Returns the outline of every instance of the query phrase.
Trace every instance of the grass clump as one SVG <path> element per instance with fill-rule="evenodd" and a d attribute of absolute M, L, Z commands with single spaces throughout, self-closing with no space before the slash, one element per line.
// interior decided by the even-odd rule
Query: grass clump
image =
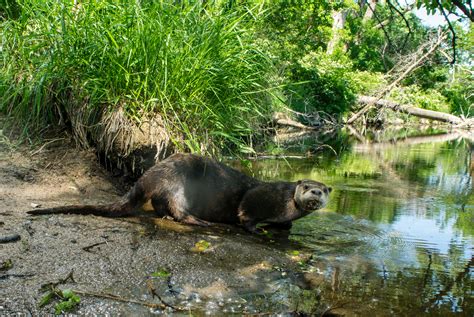
<path fill-rule="evenodd" d="M 17 2 L 20 13 L 18 17 L 5 19 L 1 23 L 3 29 L 0 68 L 0 110 L 21 119 L 28 129 L 40 129 L 47 125 L 65 125 L 70 127 L 83 144 L 96 143 L 94 131 L 108 112 L 120 109 L 130 121 L 138 124 L 150 116 L 157 115 L 162 117 L 167 131 L 178 148 L 196 152 L 229 149 L 245 152 L 251 152 L 252 135 L 273 109 L 274 104 L 269 92 L 271 65 L 267 58 L 258 50 L 253 39 L 253 22 L 259 14 L 258 9 L 231 10 L 223 5 L 207 6 L 200 1 L 136 1 L 132 3 L 108 0 L 81 1 L 76 6 L 70 1 L 46 1 L 24 0 Z"/>

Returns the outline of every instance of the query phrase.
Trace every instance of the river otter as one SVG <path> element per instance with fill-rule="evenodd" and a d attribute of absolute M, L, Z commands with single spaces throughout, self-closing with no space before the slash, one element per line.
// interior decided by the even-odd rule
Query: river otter
<path fill-rule="evenodd" d="M 303 180 L 296 182 L 263 182 L 242 173 L 212 159 L 191 154 L 175 154 L 151 167 L 138 181 L 132 188 L 119 202 L 106 205 L 76 205 L 32 210 L 27 213 L 34 215 L 65 213 L 72 214 L 90 214 L 108 217 L 120 217 L 132 215 L 134 211 L 143 206 L 149 200 L 158 216 L 170 216 L 176 220 L 184 223 L 205 226 L 216 223 L 242 224 L 248 231 L 257 232 L 256 224 L 263 222 L 279 224 L 284 227 L 291 228 L 291 221 L 306 215 L 313 210 L 321 208 L 326 205 L 331 188 L 321 183 L 309 180 Z"/>

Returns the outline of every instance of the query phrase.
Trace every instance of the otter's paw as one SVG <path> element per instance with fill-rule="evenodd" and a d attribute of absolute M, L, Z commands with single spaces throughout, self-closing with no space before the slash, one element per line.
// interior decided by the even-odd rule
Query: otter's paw
<path fill-rule="evenodd" d="M 251 222 L 244 222 L 242 224 L 245 230 L 251 233 L 257 234 L 261 233 L 261 231 L 260 229 L 256 227 L 257 223 Z"/>
<path fill-rule="evenodd" d="M 187 224 L 200 226 L 205 227 L 212 225 L 212 223 L 195 217 L 190 215 L 188 215 L 179 220 L 183 223 Z"/>

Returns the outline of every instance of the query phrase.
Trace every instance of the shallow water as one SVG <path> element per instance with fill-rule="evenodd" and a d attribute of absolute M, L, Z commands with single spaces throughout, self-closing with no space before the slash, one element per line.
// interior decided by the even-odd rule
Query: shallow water
<path fill-rule="evenodd" d="M 362 143 L 346 136 L 335 137 L 334 140 L 344 140 L 334 146 L 335 151 L 325 151 L 318 157 L 303 159 L 275 159 L 250 162 L 250 169 L 258 178 L 295 180 L 309 178 L 324 182 L 333 187 L 330 203 L 325 209 L 295 222 L 289 237 L 311 251 L 312 257 L 302 268 L 310 282 L 315 281 L 310 289 L 318 290 L 318 300 L 329 309 L 347 315 L 414 315 L 418 314 L 443 315 L 455 313 L 468 316 L 474 316 L 474 143 L 457 135 L 402 138 L 395 142 Z M 315 299 L 304 295 L 301 290 L 302 304 Z M 314 145 L 301 143 L 304 150 Z"/>

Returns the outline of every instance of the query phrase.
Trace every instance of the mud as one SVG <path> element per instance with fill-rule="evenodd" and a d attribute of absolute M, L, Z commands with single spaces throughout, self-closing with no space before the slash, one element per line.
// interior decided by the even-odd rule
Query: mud
<path fill-rule="evenodd" d="M 22 239 L 0 244 L 0 264 L 11 259 L 12 267 L 0 270 L 0 315 L 15 313 L 36 315 L 54 312 L 54 302 L 41 308 L 37 305 L 44 294 L 40 289 L 43 284 L 64 279 L 72 270 L 75 283 L 70 281 L 58 286 L 88 293 L 110 294 L 134 301 L 161 303 L 160 299 L 153 295 L 152 288 L 167 304 L 191 310 L 195 314 L 278 312 L 287 312 L 295 309 L 287 299 L 276 296 L 279 290 L 288 286 L 287 272 L 295 272 L 299 260 L 288 254 L 297 247 L 288 241 L 283 232 L 275 232 L 273 237 L 251 235 L 236 227 L 221 226 L 204 229 L 180 224 L 164 219 L 156 219 L 147 214 L 134 218 L 110 219 L 92 216 L 60 215 L 30 217 L 24 212 L 35 207 L 46 207 L 80 203 L 91 204 L 107 203 L 118 198 L 128 188 L 119 186 L 120 182 L 103 169 L 92 152 L 78 149 L 67 136 L 61 136 L 36 147 L 18 145 L 14 136 L 5 136 L 0 127 L 0 237 L 18 234 Z M 86 295 L 81 295 L 81 304 L 71 312 L 82 315 L 105 314 L 134 314 L 145 315 L 159 313 L 160 309 L 149 308 L 143 305 Z M 209 242 L 211 247 L 201 253 L 192 249 L 200 239 Z M 169 277 L 152 277 L 153 273 L 163 269 L 170 273 Z"/>

